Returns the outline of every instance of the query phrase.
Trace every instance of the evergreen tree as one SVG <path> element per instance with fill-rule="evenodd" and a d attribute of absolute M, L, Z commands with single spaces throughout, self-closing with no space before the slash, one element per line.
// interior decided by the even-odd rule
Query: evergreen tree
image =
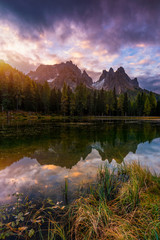
<path fill-rule="evenodd" d="M 22 82 L 21 77 L 19 73 L 17 73 L 14 75 L 15 85 L 15 94 L 16 106 L 16 110 L 19 110 L 21 107 L 22 100 L 23 96 L 22 89 Z"/>
<path fill-rule="evenodd" d="M 97 90 L 93 90 L 93 115 L 95 115 L 96 117 L 97 113 L 97 107 L 98 109 L 97 104 L 97 93 L 98 91 Z"/>
<path fill-rule="evenodd" d="M 68 102 L 68 115 L 70 115 L 70 113 L 71 109 L 69 108 L 71 108 L 70 104 L 71 106 L 71 98 L 73 97 L 71 88 L 68 86 L 67 87 Z M 72 103 L 73 103 L 73 102 L 72 101 Z"/>
<path fill-rule="evenodd" d="M 112 91 L 108 91 L 107 93 L 106 91 L 105 106 L 105 110 L 107 115 L 114 115 L 114 110 L 115 112 L 114 105 L 114 96 Z"/>
<path fill-rule="evenodd" d="M 36 82 L 34 87 L 35 97 L 35 111 L 38 112 L 42 112 L 43 110 L 43 103 L 42 98 L 43 88 L 41 84 L 36 84 Z"/>
<path fill-rule="evenodd" d="M 54 87 L 51 91 L 50 98 L 50 108 L 51 112 L 56 113 L 57 113 L 57 106 L 56 108 L 57 100 L 57 95 L 56 90 Z"/>
<path fill-rule="evenodd" d="M 76 107 L 76 111 L 77 115 L 82 115 L 86 114 L 87 106 L 87 90 L 85 85 L 81 84 L 77 86 L 75 90 L 75 97 Z"/>
<path fill-rule="evenodd" d="M 9 104 L 8 106 L 9 110 L 14 110 L 15 108 L 16 103 L 15 100 L 15 87 L 13 74 L 14 73 L 10 72 L 8 82 L 8 98 Z"/>
<path fill-rule="evenodd" d="M 42 96 L 43 108 L 45 113 L 48 113 L 50 109 L 49 110 L 50 104 L 50 95 L 51 91 L 47 81 L 46 81 L 43 86 L 42 91 Z"/>
<path fill-rule="evenodd" d="M 7 65 L 0 63 L 0 110 L 3 111 L 16 110 L 35 111 L 49 113 L 68 115 L 123 115 L 136 115 L 140 116 L 145 115 L 160 115 L 160 100 L 157 102 L 156 98 L 154 93 L 150 92 L 149 94 L 144 91 L 139 91 L 136 97 L 133 96 L 129 98 L 127 92 L 116 97 L 116 93 L 115 89 L 112 91 L 97 90 L 89 89 L 83 84 L 79 84 L 73 92 L 64 82 L 63 90 L 51 89 L 46 81 L 43 85 L 35 82 L 28 77 Z"/>
<path fill-rule="evenodd" d="M 123 117 L 124 113 L 124 94 L 121 94 L 118 99 L 118 109 L 119 115 L 122 115 Z"/>
<path fill-rule="evenodd" d="M 160 100 L 157 101 L 156 114 L 158 116 L 160 116 Z"/>
<path fill-rule="evenodd" d="M 104 110 L 103 110 L 105 106 L 104 105 L 104 92 L 103 87 L 99 92 L 98 90 L 97 99 L 97 114 L 99 115 L 103 115 Z"/>
<path fill-rule="evenodd" d="M 118 107 L 117 98 L 115 89 L 114 87 L 113 96 L 113 102 L 114 100 L 113 105 L 114 113 L 113 111 L 114 116 L 117 115 Z"/>
<path fill-rule="evenodd" d="M 87 98 L 87 111 L 88 115 L 94 115 L 94 92 L 92 91 L 88 91 Z"/>
<path fill-rule="evenodd" d="M 71 94 L 70 107 L 70 115 L 73 116 L 74 116 L 76 111 L 76 107 L 75 94 L 73 93 Z"/>
<path fill-rule="evenodd" d="M 144 114 L 147 116 L 149 116 L 151 111 L 151 105 L 148 97 L 147 96 L 144 106 Z"/>
<path fill-rule="evenodd" d="M 64 85 L 62 90 L 61 103 L 61 107 L 62 113 L 64 116 L 68 114 L 69 110 L 69 101 L 68 92 L 68 88 L 65 82 L 64 81 Z"/>
<path fill-rule="evenodd" d="M 35 99 L 36 101 L 35 91 L 35 87 L 33 81 L 31 81 L 31 80 L 27 78 L 26 81 L 26 86 L 25 86 L 23 94 L 24 98 L 23 102 L 24 106 L 23 105 L 24 109 L 24 110 L 29 111 L 36 111 L 36 104 Z"/>
<path fill-rule="evenodd" d="M 123 104 L 123 108 L 124 114 L 126 117 L 128 115 L 129 105 L 128 95 L 126 91 L 124 94 Z"/>
<path fill-rule="evenodd" d="M 152 93 L 154 92 L 150 92 L 149 95 L 149 100 L 151 107 L 151 115 L 155 115 L 156 113 L 157 102 L 154 94 Z"/>
<path fill-rule="evenodd" d="M 146 98 L 146 96 L 142 93 L 139 92 L 136 98 L 136 102 L 135 106 L 136 110 L 136 115 L 141 116 L 143 115 L 144 111 L 144 105 Z"/>

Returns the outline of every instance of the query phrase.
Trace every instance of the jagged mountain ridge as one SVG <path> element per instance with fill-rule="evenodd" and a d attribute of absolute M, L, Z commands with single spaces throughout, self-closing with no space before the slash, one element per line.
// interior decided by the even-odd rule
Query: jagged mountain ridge
<path fill-rule="evenodd" d="M 109 72 L 108 72 L 105 70 L 104 69 L 98 81 L 94 83 L 93 84 L 92 86 L 97 89 L 103 89 L 108 91 L 111 90 L 113 91 L 115 88 L 116 93 L 119 94 L 120 94 L 129 90 L 133 90 L 140 89 L 139 84 L 136 78 L 132 80 L 131 79 L 125 72 L 124 68 L 123 67 L 119 67 L 115 73 L 113 69 L 114 68 L 110 68 Z"/>
<path fill-rule="evenodd" d="M 30 78 L 38 83 L 43 83 L 47 80 L 51 88 L 63 89 L 64 81 L 73 90 L 81 83 L 85 84 L 88 88 L 100 90 L 102 88 L 107 91 L 116 89 L 115 90 L 117 94 L 123 93 L 127 91 L 130 94 L 135 96 L 139 91 L 149 93 L 149 90 L 141 89 L 138 82 L 136 78 L 132 80 L 125 72 L 125 71 L 122 67 L 118 68 L 115 73 L 111 67 L 109 71 L 104 70 L 97 82 L 93 82 L 92 78 L 88 75 L 86 71 L 81 71 L 76 65 L 69 61 L 69 62 L 52 65 L 40 65 L 35 71 L 31 71 L 28 75 Z M 11 73 L 20 75 L 23 80 L 26 75 L 2 61 L 0 61 L 0 70 L 3 70 L 6 76 L 7 76 Z M 159 94 L 154 93 L 157 99 L 160 99 Z"/>
<path fill-rule="evenodd" d="M 73 61 L 67 61 L 66 63 L 62 63 L 53 65 L 41 65 L 33 72 L 32 70 L 28 75 L 29 77 L 34 80 L 38 82 L 43 83 L 46 81 L 48 82 L 51 88 L 56 87 L 54 88 L 62 89 L 65 81 L 69 87 L 73 90 L 77 87 L 76 86 L 80 84 L 80 83 L 84 83 L 88 88 L 91 88 L 93 83 L 92 79 L 86 72 L 86 71 L 81 72 L 81 71 L 76 65 L 71 62 Z"/>
<path fill-rule="evenodd" d="M 88 75 L 86 71 L 81 72 L 81 71 L 76 65 L 71 62 L 73 61 L 67 61 L 69 62 L 52 65 L 41 65 L 33 72 L 32 70 L 28 75 L 29 77 L 38 82 L 43 83 L 46 81 L 48 82 L 51 88 L 56 87 L 54 88 L 62 89 L 65 81 L 69 87 L 73 90 L 81 83 L 83 83 L 89 88 L 101 90 L 102 88 L 107 91 L 116 89 L 115 90 L 117 94 L 119 94 L 125 92 L 129 90 L 133 91 L 139 89 L 140 89 L 139 84 L 136 78 L 132 80 L 131 79 L 126 73 L 123 67 L 118 68 L 116 72 L 115 73 L 112 67 L 109 71 L 103 70 L 103 71 L 98 81 L 94 82 L 93 82 L 92 78 Z"/>

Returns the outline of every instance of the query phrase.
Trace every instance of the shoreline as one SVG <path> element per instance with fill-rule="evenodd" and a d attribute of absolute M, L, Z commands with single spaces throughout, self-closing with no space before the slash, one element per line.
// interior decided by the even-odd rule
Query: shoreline
<path fill-rule="evenodd" d="M 160 116 L 66 116 L 60 115 L 44 114 L 33 112 L 15 111 L 11 111 L 7 113 L 5 112 L 1 112 L 0 115 L 0 121 L 17 121 L 36 120 L 87 120 L 85 121 L 94 120 L 131 120 L 154 121 L 160 121 Z"/>

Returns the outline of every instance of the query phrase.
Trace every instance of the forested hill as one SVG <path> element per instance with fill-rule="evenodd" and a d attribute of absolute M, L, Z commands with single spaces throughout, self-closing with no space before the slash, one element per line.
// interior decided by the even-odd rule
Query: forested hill
<path fill-rule="evenodd" d="M 63 86 L 61 90 L 56 88 L 50 88 L 47 81 L 43 83 L 38 83 L 14 68 L 0 60 L 0 111 L 21 110 L 55 114 L 58 115 L 105 115 L 120 115 L 118 116 L 127 115 L 137 116 L 150 115 L 156 115 L 160 116 L 160 101 L 156 99 L 155 94 L 151 92 L 139 91 L 138 92 L 137 96 L 131 97 L 127 92 L 117 95 L 115 89 L 113 90 L 107 91 L 102 88 L 101 90 L 95 89 L 90 88 L 80 81 L 76 86 L 74 90 L 69 87 L 64 80 Z M 90 81 L 88 78 L 88 82 Z"/>

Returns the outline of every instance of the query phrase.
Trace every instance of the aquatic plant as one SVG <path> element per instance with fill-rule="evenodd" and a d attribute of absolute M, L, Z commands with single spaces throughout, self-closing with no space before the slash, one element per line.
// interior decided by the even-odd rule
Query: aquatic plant
<path fill-rule="evenodd" d="M 0 218 L 0 239 L 46 239 L 50 240 L 55 239 L 71 240 L 92 239 L 114 239 L 118 240 L 131 239 L 156 240 L 160 239 L 160 176 L 153 174 L 147 169 L 141 167 L 138 163 L 134 163 L 127 165 L 123 164 L 116 169 L 109 170 L 108 166 L 99 169 L 96 183 L 88 188 L 88 193 L 85 197 L 80 197 L 69 205 L 65 206 L 61 203 L 53 203 L 52 199 L 47 199 L 42 203 L 35 205 L 27 198 L 22 202 L 18 200 L 12 209 L 8 206 L 1 207 Z M 65 181 L 65 195 L 68 196 L 68 181 Z M 19 199 L 23 196 L 16 195 L 15 197 Z"/>

